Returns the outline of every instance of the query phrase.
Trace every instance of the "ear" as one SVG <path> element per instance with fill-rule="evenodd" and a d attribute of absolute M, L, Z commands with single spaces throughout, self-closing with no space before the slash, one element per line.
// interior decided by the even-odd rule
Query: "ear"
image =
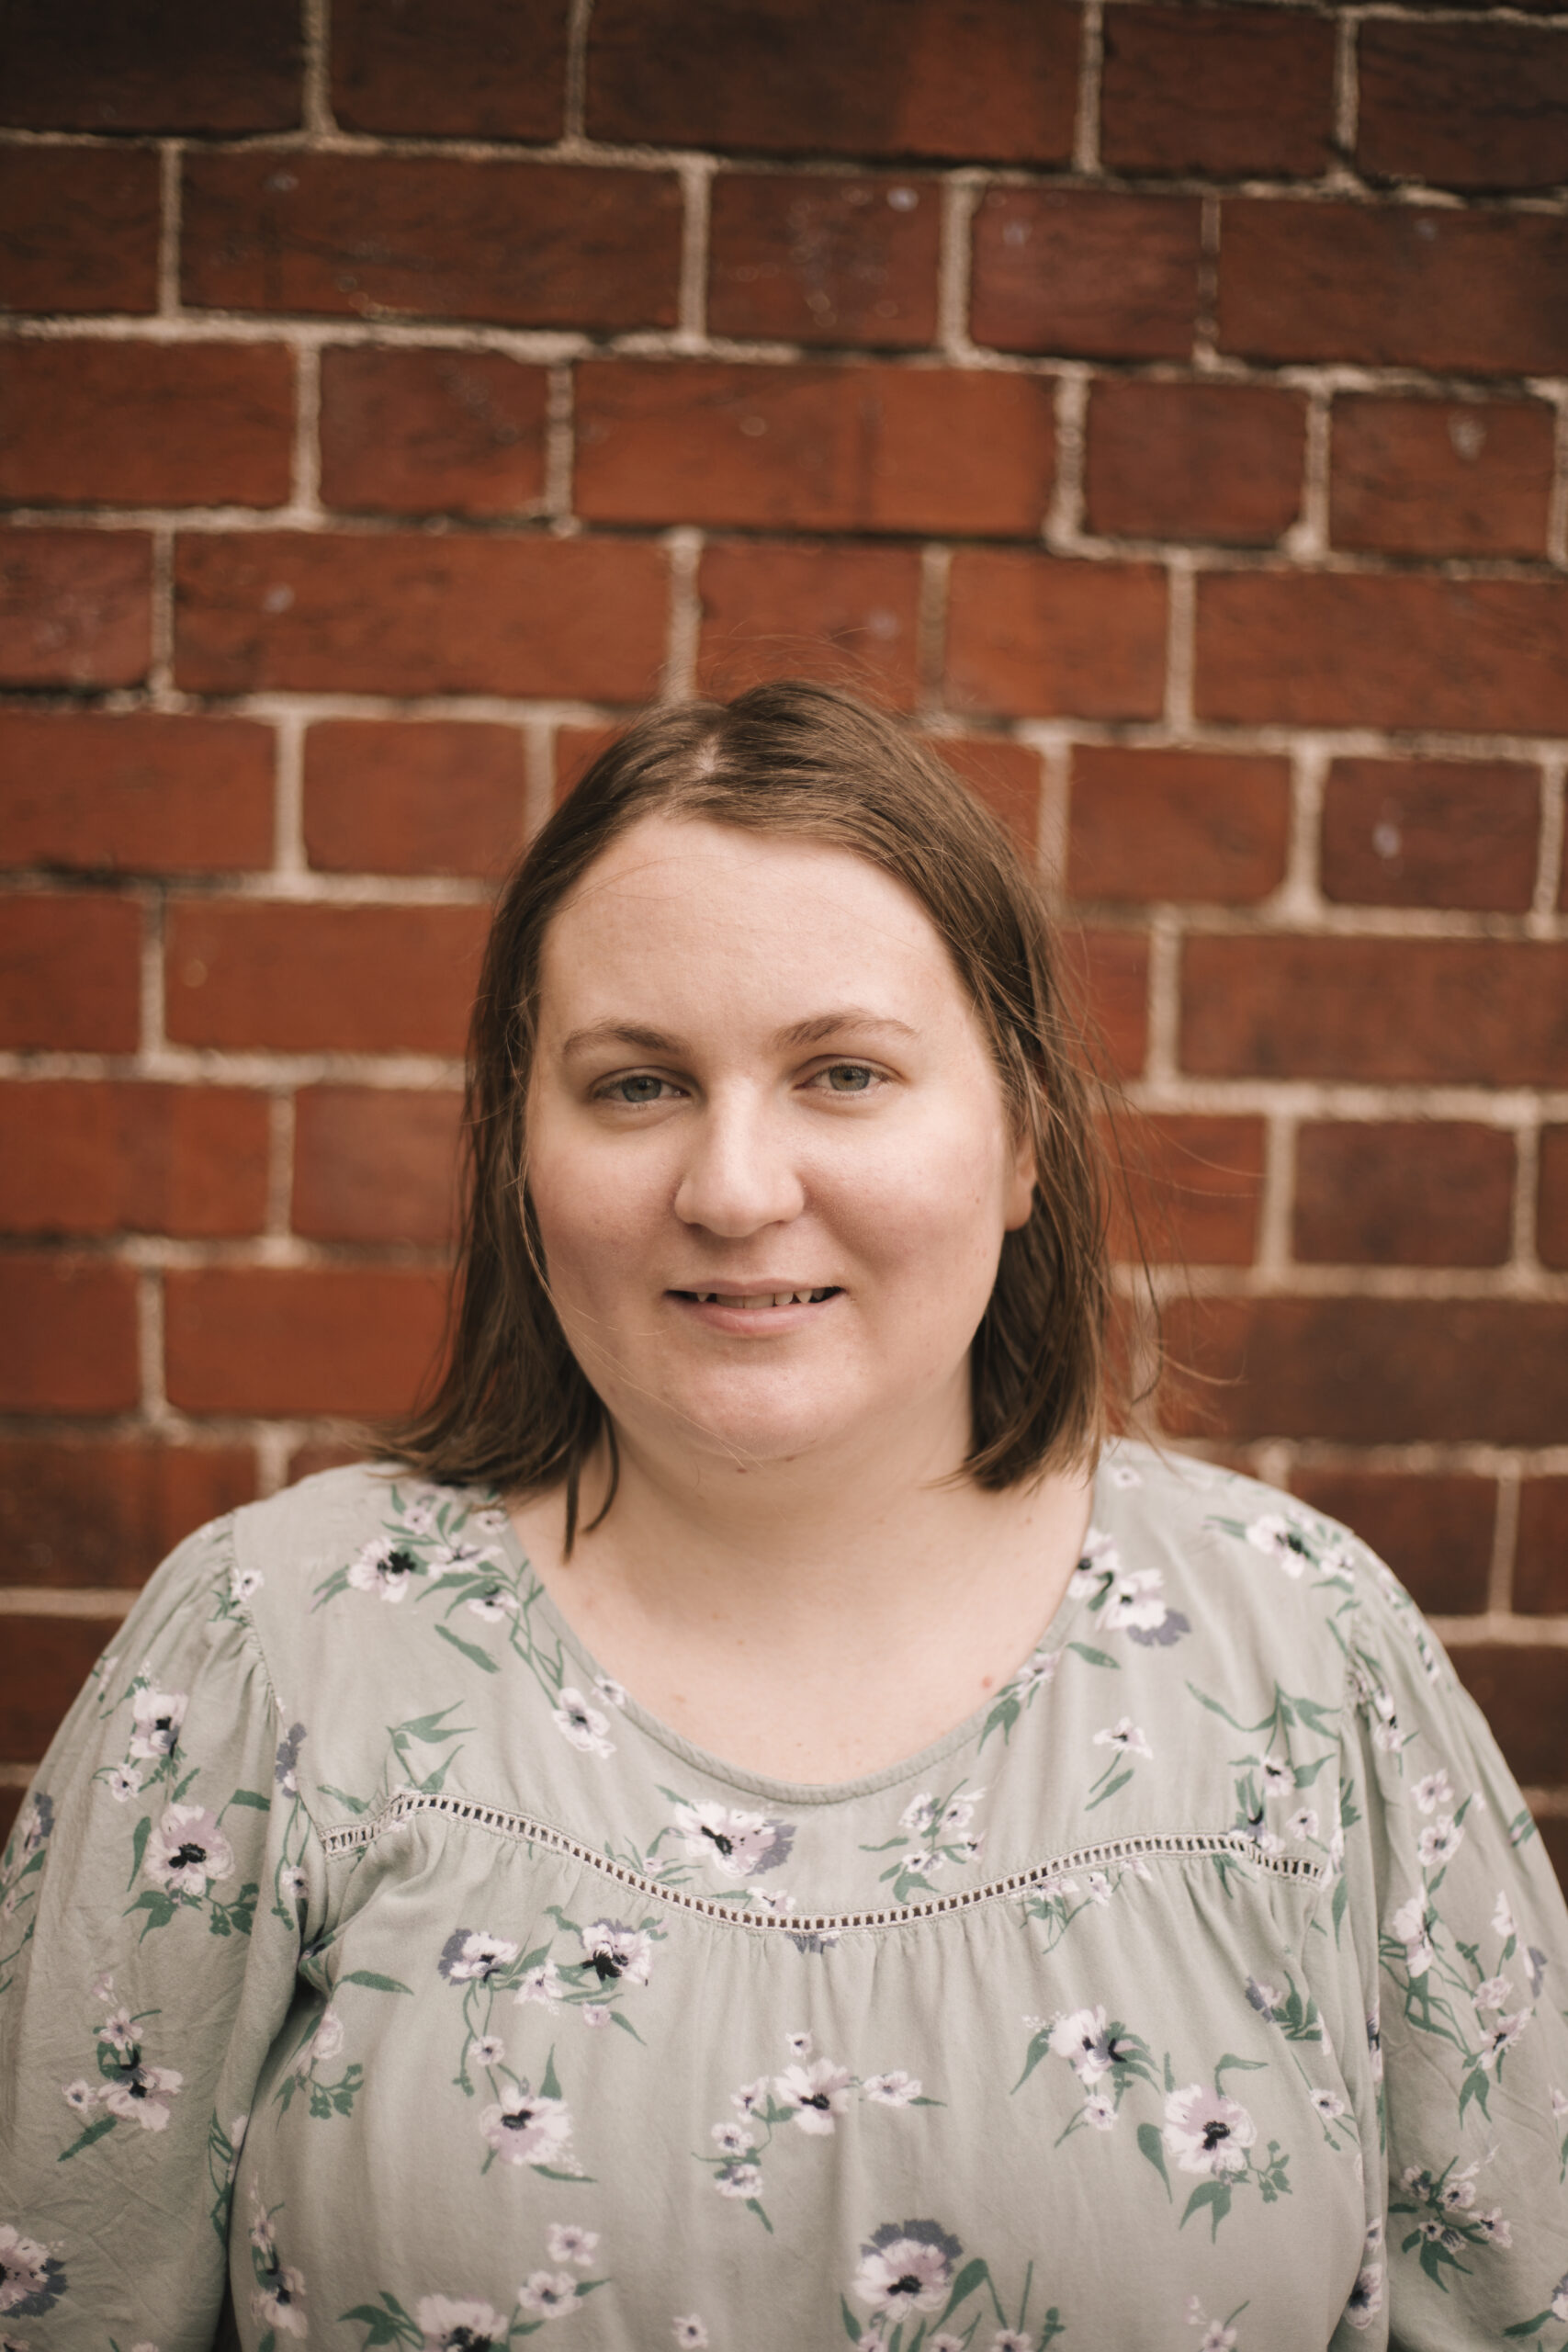
<path fill-rule="evenodd" d="M 1005 1230 L 1017 1230 L 1026 1224 L 1032 1213 L 1037 1173 L 1032 1139 L 1026 1126 L 1020 1128 L 1008 1177 L 1005 1202 Z"/>

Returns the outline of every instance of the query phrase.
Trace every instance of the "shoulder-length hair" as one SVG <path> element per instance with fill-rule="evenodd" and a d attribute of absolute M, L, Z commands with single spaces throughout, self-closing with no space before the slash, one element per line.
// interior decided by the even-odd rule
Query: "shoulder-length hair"
<path fill-rule="evenodd" d="M 994 1288 L 971 1347 L 972 1443 L 963 1469 L 984 1487 L 1000 1489 L 1097 1456 L 1114 1385 L 1107 1343 L 1111 1295 L 1107 1241 L 1109 1189 L 1080 1027 L 1065 1001 L 1059 962 L 1042 897 L 1006 831 L 926 747 L 897 721 L 823 684 L 792 680 L 758 686 L 725 705 L 703 700 L 649 711 L 598 756 L 516 864 L 497 907 L 472 1022 L 466 1111 L 467 1198 L 453 1283 L 445 1367 L 426 1404 L 389 1436 L 384 1453 L 444 1482 L 485 1483 L 518 1495 L 566 1482 L 569 1550 L 581 1476 L 596 1445 L 615 1435 L 601 1401 L 570 1351 L 555 1312 L 527 1187 L 526 1101 L 537 1029 L 542 946 L 549 922 L 609 845 L 645 816 L 687 819 L 840 846 L 895 877 L 915 895 L 947 947 L 990 1047 L 1010 1116 L 1032 1144 L 1037 1178 L 1028 1222 L 1005 1236 Z"/>

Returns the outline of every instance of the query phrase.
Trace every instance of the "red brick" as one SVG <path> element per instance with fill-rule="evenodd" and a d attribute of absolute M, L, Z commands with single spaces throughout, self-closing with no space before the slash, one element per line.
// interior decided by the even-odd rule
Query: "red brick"
<path fill-rule="evenodd" d="M 1104 379 L 1093 386 L 1089 413 L 1085 476 L 1087 526 L 1096 533 L 1251 544 L 1271 544 L 1297 520 L 1302 503 L 1305 447 L 1305 401 L 1300 395 L 1268 388 Z"/>
<path fill-rule="evenodd" d="M 103 1260 L 17 1251 L 0 1257 L 0 1325 L 7 1333 L 6 1347 L 0 1353 L 0 1410 L 15 1413 L 108 1414 L 135 1406 L 139 1394 L 135 1271 Z"/>
<path fill-rule="evenodd" d="M 1111 1137 L 1111 1167 L 1121 1174 L 1120 1197 L 1113 1196 L 1111 1254 L 1121 1262 L 1163 1263 L 1249 1265 L 1255 1256 L 1266 1140 L 1262 1120 L 1213 1115 L 1122 1114 Z"/>
<path fill-rule="evenodd" d="M 1290 819 L 1289 763 L 1272 757 L 1080 746 L 1074 750 L 1066 887 L 1077 899 L 1246 904 L 1265 897 L 1284 879 Z"/>
<path fill-rule="evenodd" d="M 199 307 L 383 319 L 423 318 L 610 331 L 675 324 L 682 226 L 682 191 L 673 175 L 621 168 L 416 157 L 257 153 L 196 154 L 187 161 L 184 241 L 186 300 Z"/>
<path fill-rule="evenodd" d="M 398 1051 L 443 1055 L 460 1054 L 489 914 L 481 906 L 346 907 L 212 899 L 177 905 L 169 911 L 166 979 L 168 1035 L 178 1043 L 235 1047 L 267 1046 L 288 1051 Z"/>
<path fill-rule="evenodd" d="M 0 1761 L 30 1764 L 38 1761 L 103 1649 L 111 1645 L 119 1630 L 118 1619 L 14 1616 L 6 1620 L 7 1672 L 5 1702 L 0 1708 Z"/>
<path fill-rule="evenodd" d="M 1416 1123 L 1308 1122 L 1298 1133 L 1293 1253 L 1303 1261 L 1430 1266 L 1500 1265 L 1510 1252 L 1516 1161 L 1515 1138 L 1507 1132 L 1481 1125 L 1427 1121 Z"/>
<path fill-rule="evenodd" d="M 291 470 L 294 377 L 292 356 L 277 347 L 63 341 L 15 344 L 0 350 L 0 495 L 24 503 L 221 504 L 268 506 L 288 500 Z"/>
<path fill-rule="evenodd" d="M 1543 1263 L 1555 1269 L 1568 1269 L 1568 1126 L 1548 1125 L 1541 1130 L 1540 1151 L 1537 1251 Z"/>
<path fill-rule="evenodd" d="M 711 192 L 708 323 L 714 334 L 843 345 L 921 346 L 934 340 L 942 203 L 941 184 L 926 179 L 735 173 L 717 175 Z"/>
<path fill-rule="evenodd" d="M 442 1332 L 446 1284 L 443 1274 L 416 1270 L 383 1269 L 255 1270 L 174 1272 L 166 1278 L 167 1392 L 175 1407 L 197 1414 L 393 1414 L 408 1408 L 433 1366 Z"/>
<path fill-rule="evenodd" d="M 1543 1814 L 1538 1818 L 1537 1825 L 1545 1854 L 1555 1873 L 1560 1888 L 1568 1889 L 1568 1817 Z M 1541 0 L 1530 0 L 1531 5 L 1541 5 Z"/>
<path fill-rule="evenodd" d="M 389 694 L 498 693 L 638 702 L 652 689 L 664 651 L 667 571 L 664 551 L 649 543 L 545 537 L 248 533 L 186 537 L 176 549 L 176 676 L 181 686 L 232 695 L 268 687 Z"/>
<path fill-rule="evenodd" d="M 15 528 L 0 538 L 0 685 L 85 687 L 134 684 L 144 676 L 151 658 L 151 540 L 143 531 L 98 532 Z"/>
<path fill-rule="evenodd" d="M 1337 546 L 1412 555 L 1545 555 L 1552 475 L 1554 412 L 1542 402 L 1451 402 L 1346 394 L 1336 402 L 1333 418 L 1330 535 Z"/>
<path fill-rule="evenodd" d="M 0 1787 L 0 1852 L 4 1852 L 4 1847 L 9 1837 L 25 1795 L 24 1790 L 20 1786 L 6 1785 Z M 29 1764 L 37 1759 L 29 1758 L 16 1760 Z"/>
<path fill-rule="evenodd" d="M 1358 47 L 1358 162 L 1368 177 L 1424 180 L 1456 188 L 1524 190 L 1553 187 L 1568 179 L 1568 43 L 1559 29 L 1506 23 L 1385 21 L 1371 18 L 1361 23 Z"/>
<path fill-rule="evenodd" d="M 1552 582 L 1324 574 L 1209 574 L 1198 582 L 1196 706 L 1202 718 L 1233 721 L 1555 733 L 1568 729 L 1568 665 L 1562 653 L 1568 625 L 1568 584 Z"/>
<path fill-rule="evenodd" d="M 381 0 L 335 0 L 332 14 L 332 105 L 336 120 L 346 130 L 492 139 L 554 140 L 563 130 L 568 21 L 568 0 L 407 0 L 389 7 Z"/>
<path fill-rule="evenodd" d="M 1472 1614 L 1486 1609 L 1496 1501 L 1495 1481 L 1472 1476 L 1300 1467 L 1292 1473 L 1292 1487 L 1311 1508 L 1344 1522 L 1393 1567 L 1423 1610 L 1435 1614 Z"/>
<path fill-rule="evenodd" d="M 28 1233 L 107 1233 L 128 1230 L 197 1237 L 254 1233 L 265 1223 L 269 1105 L 259 1092 L 218 1087 L 39 1081 L 0 1087 L 0 1227 Z"/>
<path fill-rule="evenodd" d="M 1191 350 L 1196 318 L 1200 256 L 1200 206 L 1191 198 L 1032 187 L 996 187 L 986 194 L 976 211 L 973 237 L 972 331 L 976 342 L 1003 350 L 1125 358 L 1186 358 Z"/>
<path fill-rule="evenodd" d="M 367 1457 L 364 1446 L 326 1442 L 313 1442 L 294 1449 L 288 1457 L 286 1483 L 291 1485 L 324 1471 L 362 1462 Z"/>
<path fill-rule="evenodd" d="M 301 121 L 303 61 L 299 11 L 291 0 L 225 0 L 220 8 L 204 0 L 156 0 L 156 5 L 105 7 L 96 0 L 12 0 L 6 15 L 6 119 L 17 127 L 106 132 L 240 132 L 288 130 Z"/>
<path fill-rule="evenodd" d="M 1347 759 L 1332 763 L 1325 793 L 1321 858 L 1323 892 L 1333 901 L 1524 912 L 1533 901 L 1540 818 L 1540 774 L 1523 763 Z"/>
<path fill-rule="evenodd" d="M 1568 1409 L 1568 1306 L 1511 1301 L 1273 1296 L 1173 1302 L 1167 1314 L 1176 1360 L 1197 1363 L 1212 1378 L 1181 1409 L 1179 1422 L 1240 1442 L 1276 1438 L 1318 1439 L 1357 1444 L 1463 1442 L 1531 1446 L 1558 1443 Z"/>
<path fill-rule="evenodd" d="M 867 365 L 853 369 L 616 361 L 585 363 L 578 368 L 577 511 L 588 520 L 1027 536 L 1037 532 L 1050 494 L 1055 453 L 1052 387 L 1035 378 L 998 373 Z"/>
<path fill-rule="evenodd" d="M 1539 1786 L 1561 1781 L 1568 1772 L 1568 1648 L 1490 1644 L 1453 1647 L 1450 1655 L 1456 1670 L 1491 1724 L 1506 1759 L 1521 1785 Z"/>
<path fill-rule="evenodd" d="M 1331 20 L 1261 7 L 1191 8 L 1141 5 L 1111 7 L 1105 16 L 1100 94 L 1100 153 L 1106 165 L 1116 171 L 1239 176 L 1313 175 L 1329 162 L 1333 116 L 1336 33 Z"/>
<path fill-rule="evenodd" d="M 423 1091 L 323 1086 L 302 1089 L 296 1098 L 295 1171 L 292 1222 L 297 1233 L 322 1241 L 447 1244 L 452 1240 L 462 1100 L 456 1091 Z"/>
<path fill-rule="evenodd" d="M 523 845 L 525 781 L 522 736 L 508 726 L 454 721 L 326 720 L 310 728 L 305 738 L 303 834 L 310 864 L 320 869 L 355 872 L 493 876 L 508 865 Z"/>
<path fill-rule="evenodd" d="M 999 736 L 966 737 L 946 735 L 926 738 L 926 748 L 942 761 L 1010 831 L 1023 848 L 1032 853 L 1038 834 L 1042 777 L 1039 754 L 1028 746 Z"/>
<path fill-rule="evenodd" d="M 162 199 L 159 158 L 152 152 L 23 146 L 0 148 L 0 306 L 16 311 L 149 312 L 156 308 Z"/>
<path fill-rule="evenodd" d="M 1559 1086 L 1568 1082 L 1568 945 L 1533 941 L 1280 937 L 1190 938 L 1183 946 L 1181 1058 L 1184 1069 L 1198 1074 L 1321 1077 L 1339 1080 Z"/>
<path fill-rule="evenodd" d="M 947 656 L 949 700 L 958 709 L 990 710 L 1015 717 L 1070 714 L 1091 718 L 1154 718 L 1162 708 L 1165 678 L 1166 588 L 1164 572 L 1155 565 L 1064 561 L 1032 553 L 958 548 L 952 564 Z"/>
<path fill-rule="evenodd" d="M 1527 1477 L 1521 1482 L 1513 1583 L 1513 1605 L 1517 1610 L 1532 1614 L 1568 1614 L 1568 1476 Z"/>
<path fill-rule="evenodd" d="M 916 548 L 838 544 L 792 544 L 741 541 L 705 548 L 698 574 L 703 617 L 698 657 L 698 691 L 725 697 L 763 679 L 809 674 L 829 679 L 874 700 L 909 709 L 919 695 L 919 554 Z"/>
<path fill-rule="evenodd" d="M 140 1034 L 140 980 L 142 927 L 141 909 L 118 897 L 41 895 L 8 897 L 0 914 L 0 1044 L 6 1047 L 112 1052 L 133 1051 Z"/>
<path fill-rule="evenodd" d="M 127 1440 L 0 1440 L 0 1575 L 7 1584 L 70 1589 L 138 1588 L 162 1558 L 192 1530 L 254 1498 L 255 1464 L 252 1449 L 243 1445 L 183 1446 Z"/>
<path fill-rule="evenodd" d="M 1125 1080 L 1136 1077 L 1143 1069 L 1147 1050 L 1148 948 L 1146 935 L 1141 933 L 1071 929 L 1062 932 L 1060 942 L 1070 1001 L 1085 1023 L 1085 1050 L 1091 1067 Z"/>
<path fill-rule="evenodd" d="M 1265 360 L 1339 360 L 1496 375 L 1559 372 L 1568 366 L 1568 220 L 1556 215 L 1467 210 L 1413 205 L 1380 207 L 1240 199 L 1223 206 L 1219 284 L 1219 342 L 1222 349 Z"/>
<path fill-rule="evenodd" d="M 907 0 L 897 9 L 838 6 L 829 0 L 598 0 L 589 29 L 587 122 L 590 137 L 762 153 L 965 157 L 1006 163 L 1065 163 L 1071 154 L 1077 99 L 1079 10 L 1048 0 Z"/>
<path fill-rule="evenodd" d="M 329 506 L 367 511 L 495 516 L 519 514 L 542 497 L 548 374 L 497 353 L 368 348 L 329 351 L 322 356 L 321 401 L 321 497 Z"/>
<path fill-rule="evenodd" d="M 622 730 L 616 726 L 562 726 L 557 728 L 554 739 L 554 778 L 553 805 L 558 807 L 599 754 L 615 740 Z"/>
<path fill-rule="evenodd" d="M 265 726 L 238 718 L 184 716 L 33 713 L 13 708 L 0 713 L 0 864 L 93 871 L 190 872 L 265 866 L 271 860 L 273 830 L 273 730 Z"/>

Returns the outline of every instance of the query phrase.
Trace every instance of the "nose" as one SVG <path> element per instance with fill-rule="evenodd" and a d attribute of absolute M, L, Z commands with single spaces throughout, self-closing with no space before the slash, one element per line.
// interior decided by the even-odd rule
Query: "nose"
<path fill-rule="evenodd" d="M 792 1222 L 805 1209 L 806 1191 L 781 1121 L 770 1114 L 770 1105 L 752 1094 L 711 1096 L 689 1131 L 689 1147 L 675 1193 L 674 1209 L 681 1221 L 727 1238 L 743 1238 L 773 1224 Z"/>

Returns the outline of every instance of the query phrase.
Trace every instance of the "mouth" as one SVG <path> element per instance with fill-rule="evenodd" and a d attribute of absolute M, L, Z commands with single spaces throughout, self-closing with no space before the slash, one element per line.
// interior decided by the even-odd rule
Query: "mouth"
<path fill-rule="evenodd" d="M 670 1295 L 678 1299 L 700 1306 L 711 1306 L 736 1311 L 750 1312 L 822 1303 L 838 1295 L 840 1286 L 829 1285 L 820 1287 L 747 1292 L 726 1289 L 674 1289 Z"/>

